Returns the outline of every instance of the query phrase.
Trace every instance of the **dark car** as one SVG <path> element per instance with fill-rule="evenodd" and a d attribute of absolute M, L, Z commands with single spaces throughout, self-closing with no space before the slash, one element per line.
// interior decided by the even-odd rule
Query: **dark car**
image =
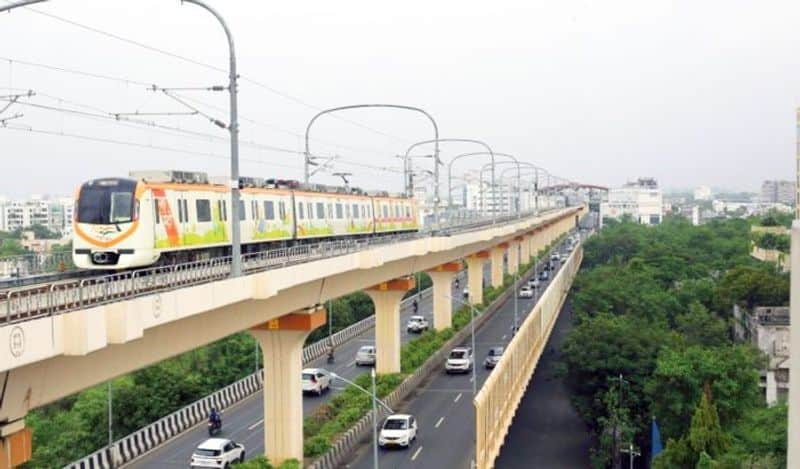
<path fill-rule="evenodd" d="M 487 356 L 484 362 L 485 369 L 492 369 L 496 366 L 500 359 L 504 351 L 503 347 L 492 347 L 489 351 Z"/>

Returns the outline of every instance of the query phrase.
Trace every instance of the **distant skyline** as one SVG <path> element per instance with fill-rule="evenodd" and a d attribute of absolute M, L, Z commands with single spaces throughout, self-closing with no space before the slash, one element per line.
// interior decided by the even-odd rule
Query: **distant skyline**
<path fill-rule="evenodd" d="M 794 179 L 796 133 L 795 110 L 800 104 L 800 29 L 800 2 L 780 0 L 766 4 L 744 0 L 690 2 L 625 0 L 541 2 L 502 0 L 498 2 L 411 0 L 397 4 L 359 0 L 332 3 L 315 0 L 279 3 L 208 0 L 227 20 L 235 37 L 239 60 L 243 175 L 302 179 L 303 134 L 308 120 L 320 109 L 356 103 L 395 103 L 422 107 L 436 118 L 442 137 L 479 138 L 491 144 L 496 151 L 510 153 L 568 179 L 614 187 L 639 176 L 654 176 L 664 188 L 704 185 L 756 192 L 764 179 Z M 70 194 L 86 178 L 126 175 L 129 170 L 156 169 L 202 170 L 212 175 L 228 175 L 228 134 L 207 119 L 228 120 L 226 93 L 193 90 L 174 91 L 190 108 L 148 86 L 205 88 L 225 83 L 228 57 L 222 29 L 207 12 L 188 4 L 150 0 L 89 0 L 73 2 L 55 0 L 0 16 L 0 95 L 36 92 L 5 110 L 0 119 L 24 114 L 0 127 L 0 145 L 8 170 L 0 171 L 0 192 L 15 198 L 43 192 Z M 415 113 L 364 109 L 322 118 L 311 131 L 312 153 L 339 156 L 331 172 L 314 177 L 317 182 L 338 183 L 333 171 L 353 172 L 352 185 L 397 191 L 402 187 L 398 156 L 413 142 L 433 138 L 429 122 Z M 442 144 L 442 157 L 446 162 L 459 153 L 481 151 L 476 145 Z M 478 157 L 457 163 L 457 172 L 478 168 L 487 159 Z M 111 33 L 173 54 L 158 53 L 86 28 Z M 420 169 L 431 169 L 430 160 L 417 159 Z M 151 125 L 139 125 L 124 119 L 148 121 Z M 137 112 L 169 115 L 130 116 Z M 203 114 L 178 115 L 196 109 Z"/>

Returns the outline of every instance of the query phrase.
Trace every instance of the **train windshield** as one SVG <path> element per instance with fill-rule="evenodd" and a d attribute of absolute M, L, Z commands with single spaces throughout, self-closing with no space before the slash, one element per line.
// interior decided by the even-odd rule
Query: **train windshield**
<path fill-rule="evenodd" d="M 136 181 L 128 180 L 111 179 L 92 181 L 83 185 L 80 191 L 77 210 L 77 219 L 78 223 L 97 224 L 109 224 L 124 223 L 133 221 L 135 208 L 134 194 Z"/>

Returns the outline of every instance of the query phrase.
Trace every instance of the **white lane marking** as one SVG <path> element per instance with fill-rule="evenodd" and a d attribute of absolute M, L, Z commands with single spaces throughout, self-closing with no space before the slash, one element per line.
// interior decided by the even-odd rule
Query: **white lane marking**
<path fill-rule="evenodd" d="M 413 462 L 417 457 L 423 448 L 421 445 L 414 453 L 411 459 Z"/>
<path fill-rule="evenodd" d="M 252 430 L 254 429 L 263 423 L 263 419 L 260 420 L 256 422 L 252 425 L 248 427 L 248 430 Z"/>
<path fill-rule="evenodd" d="M 458 402 L 460 399 L 462 395 L 462 393 L 460 393 L 455 397 L 454 402 Z"/>
<path fill-rule="evenodd" d="M 444 417 L 440 417 L 440 418 L 435 425 L 435 428 L 438 428 L 440 426 L 444 419 Z"/>
<path fill-rule="evenodd" d="M 507 336 L 508 335 L 503 335 L 501 338 L 501 340 L 505 340 Z"/>
<path fill-rule="evenodd" d="M 346 366 L 346 367 L 350 367 L 355 366 L 356 362 L 354 359 L 353 361 L 349 362 Z"/>

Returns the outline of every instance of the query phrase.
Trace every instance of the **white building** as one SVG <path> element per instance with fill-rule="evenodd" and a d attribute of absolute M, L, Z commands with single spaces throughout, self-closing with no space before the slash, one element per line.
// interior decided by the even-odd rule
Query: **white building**
<path fill-rule="evenodd" d="M 712 194 L 710 187 L 706 186 L 700 186 L 694 189 L 694 200 L 711 200 Z"/>
<path fill-rule="evenodd" d="M 52 231 L 60 233 L 65 237 L 71 236 L 74 207 L 74 200 L 70 198 L 51 199 L 34 194 L 29 200 L 12 200 L 5 198 L 0 198 L 0 231 L 11 231 L 36 225 L 41 225 Z"/>
<path fill-rule="evenodd" d="M 634 182 L 630 182 L 619 188 L 610 189 L 608 195 L 608 202 L 600 204 L 600 214 L 601 224 L 607 219 L 620 219 L 624 216 L 630 216 L 639 223 L 650 225 L 661 224 L 663 216 L 663 199 L 662 192 L 654 178 L 640 178 Z"/>

